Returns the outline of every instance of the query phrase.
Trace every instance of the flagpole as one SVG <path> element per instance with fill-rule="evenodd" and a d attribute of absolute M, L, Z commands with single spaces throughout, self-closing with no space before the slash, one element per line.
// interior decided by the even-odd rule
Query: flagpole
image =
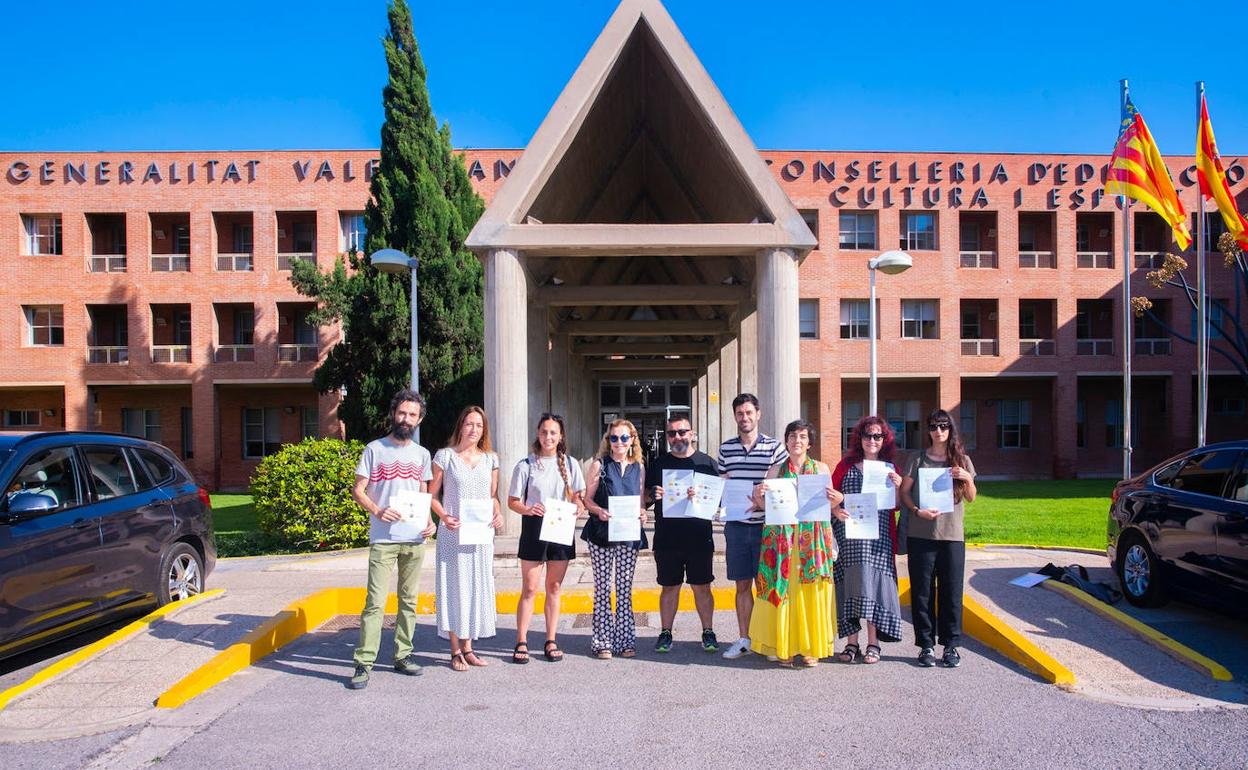
<path fill-rule="evenodd" d="M 1196 237 L 1197 245 L 1197 288 L 1198 292 L 1197 313 L 1197 446 L 1204 446 L 1206 442 L 1208 383 L 1208 311 L 1206 297 L 1206 289 L 1205 196 L 1198 186 L 1197 193 L 1198 200 Z M 1201 108 L 1204 102 L 1204 81 L 1197 81 L 1197 121 L 1199 138 L 1201 125 Z"/>
<path fill-rule="evenodd" d="M 1131 478 L 1132 458 L 1132 389 L 1131 385 L 1132 359 L 1132 316 L 1130 286 L 1130 278 L 1132 267 L 1131 200 L 1125 196 L 1120 196 L 1123 213 L 1123 239 L 1122 262 L 1123 278 L 1122 301 L 1122 318 L 1124 349 L 1123 354 L 1123 407 L 1122 414 L 1123 436 L 1123 480 Z M 1121 109 L 1120 114 L 1125 113 L 1129 92 L 1127 78 L 1120 81 Z"/>

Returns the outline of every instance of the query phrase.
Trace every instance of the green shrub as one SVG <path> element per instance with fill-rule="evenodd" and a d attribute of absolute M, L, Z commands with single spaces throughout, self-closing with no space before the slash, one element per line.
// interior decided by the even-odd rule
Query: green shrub
<path fill-rule="evenodd" d="M 367 545 L 369 528 L 368 516 L 352 499 L 351 490 L 356 478 L 355 469 L 364 448 L 362 442 L 333 439 L 307 439 L 300 443 L 289 445 L 262 460 L 250 482 L 260 530 L 294 550 L 331 550 Z"/>

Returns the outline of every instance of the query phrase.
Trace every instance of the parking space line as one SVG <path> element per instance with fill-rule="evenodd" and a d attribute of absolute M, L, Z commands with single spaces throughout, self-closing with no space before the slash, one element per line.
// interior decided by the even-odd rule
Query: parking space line
<path fill-rule="evenodd" d="M 97 641 L 40 670 L 28 679 L 0 693 L 0 711 L 16 698 L 50 681 L 151 626 L 154 623 L 194 604 L 217 598 L 225 593 L 225 589 L 214 589 L 188 598 L 167 604 Z"/>
<path fill-rule="evenodd" d="M 1064 595 L 1125 628 L 1180 661 L 1218 681 L 1232 681 L 1233 677 L 1230 671 L 1220 664 L 1142 622 L 1078 589 L 1055 580 L 1047 580 L 1040 584 L 1047 589 Z"/>

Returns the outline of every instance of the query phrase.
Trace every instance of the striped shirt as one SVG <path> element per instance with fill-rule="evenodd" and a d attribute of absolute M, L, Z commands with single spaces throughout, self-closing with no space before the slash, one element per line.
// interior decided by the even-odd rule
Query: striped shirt
<path fill-rule="evenodd" d="M 751 449 L 747 452 L 739 436 L 730 439 L 722 443 L 719 450 L 718 469 L 720 474 L 729 478 L 748 479 L 757 483 L 763 481 L 769 469 L 773 466 L 788 459 L 787 450 L 779 440 L 760 433 Z M 761 515 L 757 518 L 751 518 L 749 523 L 762 523 Z"/>

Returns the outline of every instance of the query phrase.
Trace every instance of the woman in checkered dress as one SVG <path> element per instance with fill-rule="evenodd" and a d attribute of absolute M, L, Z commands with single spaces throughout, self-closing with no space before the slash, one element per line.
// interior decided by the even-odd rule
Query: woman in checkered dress
<path fill-rule="evenodd" d="M 836 616 L 838 638 L 849 637 L 845 649 L 835 657 L 842 662 L 877 663 L 881 654 L 880 641 L 896 642 L 901 640 L 901 619 L 894 548 L 894 508 L 879 510 L 879 533 L 877 539 L 847 539 L 844 521 L 834 520 L 833 531 L 840 553 L 832 568 L 838 604 Z M 847 495 L 861 493 L 863 481 L 862 461 L 867 460 L 886 462 L 893 487 L 900 487 L 901 479 L 892 465 L 896 450 L 893 432 L 887 422 L 877 416 L 868 416 L 859 420 L 851 434 L 846 453 L 832 474 L 833 487 Z M 867 645 L 864 653 L 859 645 L 859 633 L 864 622 L 867 629 Z"/>

